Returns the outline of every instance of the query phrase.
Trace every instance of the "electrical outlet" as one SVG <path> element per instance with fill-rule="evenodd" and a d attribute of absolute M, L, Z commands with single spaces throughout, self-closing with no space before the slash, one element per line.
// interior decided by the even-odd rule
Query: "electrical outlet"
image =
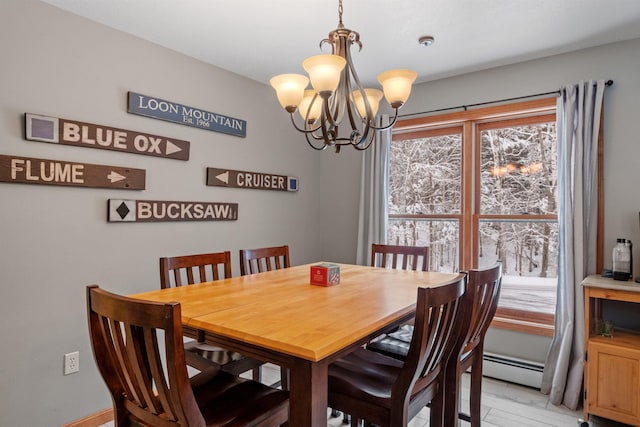
<path fill-rule="evenodd" d="M 79 350 L 74 352 L 68 353 L 64 355 L 64 375 L 69 375 L 75 373 L 79 371 Z"/>

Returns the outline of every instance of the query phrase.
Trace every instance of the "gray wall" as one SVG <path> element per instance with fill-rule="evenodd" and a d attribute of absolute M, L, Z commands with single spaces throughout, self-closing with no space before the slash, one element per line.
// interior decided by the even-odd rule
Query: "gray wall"
<path fill-rule="evenodd" d="M 115 292 L 130 293 L 159 288 L 158 263 L 159 256 L 232 250 L 234 275 L 240 275 L 237 260 L 239 248 L 289 244 L 294 265 L 321 259 L 319 224 L 319 155 L 308 148 L 299 134 L 291 128 L 287 114 L 281 110 L 271 88 L 32 0 L 2 0 L 0 10 L 0 154 L 134 167 L 147 170 L 146 191 L 112 190 L 0 183 L 0 267 L 3 296 L 0 300 L 0 333 L 3 351 L 0 367 L 0 426 L 55 426 L 111 406 L 106 390 L 95 369 L 89 345 L 85 311 L 84 286 L 94 282 Z M 23 136 L 23 115 L 26 111 L 187 140 L 192 143 L 189 162 L 107 151 L 26 141 Z M 239 203 L 239 220 L 232 222 L 129 224 L 106 223 L 108 198 L 235 202 Z M 129 114 L 125 111 L 127 91 L 134 91 L 247 120 L 247 137 L 240 138 Z M 205 187 L 205 167 L 218 167 L 299 176 L 300 192 L 296 193 Z M 80 373 L 62 376 L 63 354 L 80 350 Z"/>
<path fill-rule="evenodd" d="M 315 153 L 291 127 L 270 88 L 32 0 L 7 0 L 0 2 L 0 154 L 135 167 L 148 170 L 146 191 L 108 190 L 0 183 L 1 216 L 0 268 L 4 295 L 0 303 L 0 335 L 3 351 L 0 367 L 0 426 L 54 426 L 85 416 L 110 406 L 108 395 L 92 363 L 85 317 L 84 286 L 95 282 L 115 292 L 130 293 L 158 287 L 157 261 L 159 256 L 231 249 L 234 259 L 234 273 L 238 274 L 237 249 L 286 243 L 291 246 L 294 265 L 321 259 L 344 262 L 355 262 L 360 156 L 352 151 Z M 402 112 L 407 113 L 558 89 L 561 84 L 591 78 L 612 78 L 616 83 L 606 93 L 606 238 L 608 254 L 617 235 L 640 242 L 637 221 L 640 201 L 634 183 L 639 182 L 640 168 L 634 167 L 640 150 L 635 126 L 640 96 L 640 39 L 420 85 Z M 99 150 L 59 146 L 23 140 L 23 116 L 25 112 L 68 118 L 191 141 L 191 160 L 186 162 Z M 106 223 L 106 204 L 108 198 L 239 202 L 240 218 L 235 222 L 132 224 Z M 246 120 L 249 128 L 244 139 L 126 114 L 126 91 L 136 91 Z M 297 194 L 205 187 L 205 168 L 217 166 L 300 176 L 300 189 Z M 62 376 L 63 353 L 80 350 L 80 373 Z M 514 345 L 512 334 L 502 338 L 534 360 L 544 360 L 545 343 L 526 347 Z"/>

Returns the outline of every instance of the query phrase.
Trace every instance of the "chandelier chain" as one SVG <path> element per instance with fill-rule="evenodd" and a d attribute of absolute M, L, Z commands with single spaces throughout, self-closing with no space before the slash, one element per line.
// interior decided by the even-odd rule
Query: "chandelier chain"
<path fill-rule="evenodd" d="M 338 13 L 339 11 L 339 25 L 342 26 L 343 24 L 342 19 L 343 9 L 342 0 L 339 0 Z"/>

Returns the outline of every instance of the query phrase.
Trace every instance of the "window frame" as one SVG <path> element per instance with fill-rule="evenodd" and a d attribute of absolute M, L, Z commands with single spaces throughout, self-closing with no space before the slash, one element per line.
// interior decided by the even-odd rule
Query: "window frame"
<path fill-rule="evenodd" d="M 477 242 L 475 236 L 481 219 L 505 218 L 500 215 L 480 214 L 480 154 L 481 146 L 479 136 L 483 126 L 495 128 L 501 123 L 507 123 L 511 126 L 523 125 L 544 121 L 555 121 L 556 113 L 556 97 L 543 98 L 460 111 L 439 114 L 416 118 L 399 120 L 393 128 L 392 140 L 400 140 L 451 133 L 450 129 L 460 129 L 462 134 L 461 210 L 460 214 L 442 215 L 397 215 L 389 214 L 387 220 L 421 218 L 430 219 L 439 219 L 444 218 L 459 221 L 459 269 L 465 270 L 477 267 L 477 245 L 466 245 L 461 242 Z M 554 315 L 499 307 L 492 324 L 494 327 L 545 336 L 552 336 L 554 331 Z M 598 224 L 598 258 L 597 272 L 602 269 L 602 207 L 603 203 L 602 182 L 602 127 L 601 129 L 598 154 L 599 158 L 599 186 L 598 203 L 599 207 Z M 508 215 L 509 219 L 532 219 L 532 217 L 546 219 L 557 219 L 557 215 L 532 215 L 520 216 Z"/>

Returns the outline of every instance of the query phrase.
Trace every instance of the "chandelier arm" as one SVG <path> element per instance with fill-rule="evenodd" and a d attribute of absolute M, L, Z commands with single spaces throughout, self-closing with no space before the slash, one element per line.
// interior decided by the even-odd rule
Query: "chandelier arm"
<path fill-rule="evenodd" d="M 335 126 L 331 122 L 331 120 L 326 118 L 326 114 L 331 113 L 329 112 L 328 101 L 325 106 L 325 111 L 323 111 L 320 120 L 320 127 L 322 134 L 322 138 L 324 141 L 325 145 L 334 145 L 336 140 L 337 133 L 334 130 Z M 327 127 L 327 120 L 331 126 Z"/>
<path fill-rule="evenodd" d="M 332 114 L 329 99 L 329 97 L 323 97 L 323 109 L 320 121 L 321 121 L 321 125 L 325 130 L 327 122 L 330 126 L 329 128 L 331 129 L 335 127 L 337 122 L 336 121 Z M 336 96 L 336 94 L 333 95 Z"/>
<path fill-rule="evenodd" d="M 314 129 L 309 128 L 309 129 L 306 128 L 306 124 L 304 128 L 300 128 L 296 123 L 294 117 L 294 113 L 290 113 L 291 121 L 294 127 L 294 128 L 300 132 L 307 134 L 312 133 L 320 129 L 320 125 Z"/>
<path fill-rule="evenodd" d="M 373 133 L 370 133 L 372 128 L 375 129 L 375 117 L 370 102 L 362 85 L 352 62 L 348 61 L 349 66 L 353 80 L 357 86 L 357 91 L 360 92 L 365 109 L 365 117 L 360 117 L 362 125 L 359 128 L 355 123 L 354 115 L 351 106 L 353 101 L 349 97 L 348 104 L 349 117 L 353 131 L 351 135 L 351 142 L 354 147 L 359 150 L 363 150 L 370 146 L 374 137 Z M 356 134 L 361 137 L 357 140 L 355 138 Z M 360 148 L 364 142 L 365 148 Z"/>
<path fill-rule="evenodd" d="M 354 145 L 361 145 L 365 140 L 370 139 L 370 135 L 373 135 L 373 132 L 371 132 L 371 126 L 369 122 L 367 122 L 363 130 L 359 140 L 356 144 L 355 142 Z"/>
<path fill-rule="evenodd" d="M 352 108 L 353 104 L 352 95 L 351 78 L 353 77 L 359 91 L 363 92 L 362 88 L 360 84 L 351 59 L 349 45 L 345 50 L 345 58 L 346 58 L 348 67 L 344 71 L 344 93 L 342 94 L 346 105 L 346 111 L 348 115 L 352 131 L 359 130 L 355 120 Z"/>
<path fill-rule="evenodd" d="M 358 142 L 354 142 L 354 140 L 345 137 L 337 138 L 336 139 L 333 145 L 338 146 L 344 146 L 348 145 L 352 146 L 356 149 L 362 151 L 370 146 L 374 139 L 374 135 L 370 132 L 369 132 L 366 138 L 361 138 Z"/>
<path fill-rule="evenodd" d="M 359 151 L 364 151 L 368 149 L 372 144 L 374 140 L 374 138 L 370 138 L 366 145 L 364 146 L 357 145 L 353 145 L 354 148 Z"/>
<path fill-rule="evenodd" d="M 305 135 L 308 145 L 312 148 L 318 151 L 322 151 L 326 149 L 328 145 L 328 144 L 325 143 L 320 147 L 315 146 L 309 138 L 310 133 L 305 134 Z M 323 138 L 316 138 L 312 133 L 311 135 L 312 137 L 317 140 L 318 140 Z"/>
<path fill-rule="evenodd" d="M 354 81 L 357 86 L 357 90 L 360 91 L 365 107 L 366 117 L 362 118 L 369 121 L 374 122 L 375 118 L 368 98 L 364 89 L 361 83 L 350 56 L 349 51 L 346 52 L 349 57 L 347 63 L 349 65 L 350 73 Z M 358 39 L 358 43 L 360 43 L 360 48 L 362 48 L 361 44 Z"/>
<path fill-rule="evenodd" d="M 366 149 L 366 147 L 369 147 L 375 136 L 375 132 L 371 132 L 371 127 L 367 124 L 364 129 L 362 133 L 357 140 L 353 137 L 356 135 L 352 134 L 351 145 L 358 150 Z"/>
<path fill-rule="evenodd" d="M 351 131 L 352 138 L 354 133 L 360 133 L 360 128 L 357 124 L 357 122 L 354 116 L 354 113 L 351 99 L 350 94 L 349 96 L 346 100 L 346 111 L 348 116 L 352 131 L 352 133 Z M 362 123 L 362 120 L 359 121 Z"/>
<path fill-rule="evenodd" d="M 343 74 L 340 81 L 339 85 L 331 98 L 332 102 L 328 104 L 327 114 L 330 118 L 330 123 L 337 128 L 342 121 L 344 114 L 345 110 L 345 106 L 343 105 L 343 101 L 345 98 L 345 93 L 348 94 L 348 75 L 345 75 L 345 70 L 343 70 Z"/>
<path fill-rule="evenodd" d="M 353 140 L 350 138 L 345 137 L 335 138 L 335 144 L 338 145 L 354 145 Z"/>
<path fill-rule="evenodd" d="M 394 126 L 397 120 L 398 116 L 398 108 L 395 109 L 395 114 L 388 124 L 383 126 L 377 127 L 373 124 L 370 126 L 375 130 L 385 130 L 390 128 Z"/>

